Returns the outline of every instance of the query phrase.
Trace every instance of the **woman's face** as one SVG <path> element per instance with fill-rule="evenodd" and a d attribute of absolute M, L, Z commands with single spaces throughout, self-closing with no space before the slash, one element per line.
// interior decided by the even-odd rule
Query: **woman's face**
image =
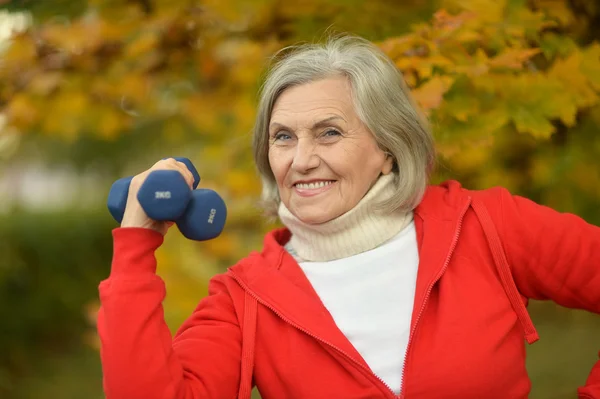
<path fill-rule="evenodd" d="M 269 127 L 269 162 L 277 183 L 281 200 L 295 216 L 306 223 L 313 224 L 324 223 L 341 215 L 354 207 L 366 193 L 381 173 L 387 174 L 392 171 L 393 159 L 379 148 L 373 136 L 356 114 L 352 100 L 350 83 L 343 77 L 334 77 L 292 87 L 284 91 L 274 104 Z"/>

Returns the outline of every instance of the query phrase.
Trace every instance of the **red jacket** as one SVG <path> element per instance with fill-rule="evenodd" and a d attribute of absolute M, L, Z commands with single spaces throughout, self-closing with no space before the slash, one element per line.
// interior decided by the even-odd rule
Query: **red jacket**
<path fill-rule="evenodd" d="M 291 234 L 283 228 L 266 235 L 263 252 L 255 252 L 210 281 L 209 292 L 172 340 L 163 316 L 164 283 L 155 273 L 154 251 L 162 244 L 162 236 L 154 231 L 134 228 L 114 229 L 114 256 L 110 277 L 99 285 L 101 306 L 98 322 L 106 399 L 248 398 L 252 384 L 256 384 L 264 399 L 321 398 L 325 399 L 394 398 L 393 392 L 377 377 L 337 327 L 294 259 L 282 247 Z M 497 188 L 483 191 L 467 191 L 454 181 L 430 188 L 414 213 L 420 258 L 410 338 L 403 373 L 402 398 L 431 399 L 521 399 L 527 397 L 531 387 L 525 366 L 525 342 L 538 339 L 525 307 L 528 298 L 549 299 L 561 305 L 600 313 L 600 229 L 571 214 L 562 214 Z M 600 364 L 596 364 L 585 386 L 578 389 L 580 398 L 600 398 Z"/>

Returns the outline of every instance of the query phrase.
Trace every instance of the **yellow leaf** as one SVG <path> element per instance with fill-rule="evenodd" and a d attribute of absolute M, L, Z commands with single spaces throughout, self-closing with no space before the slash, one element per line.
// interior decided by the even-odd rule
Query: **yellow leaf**
<path fill-rule="evenodd" d="M 25 93 L 19 93 L 13 97 L 7 107 L 6 112 L 9 123 L 20 131 L 26 132 L 39 120 L 40 114 L 38 104 L 35 103 L 30 96 Z"/>
<path fill-rule="evenodd" d="M 424 84 L 413 91 L 413 95 L 425 112 L 439 107 L 442 101 L 444 95 L 449 89 L 454 81 L 453 78 L 446 76 L 435 76 Z"/>
<path fill-rule="evenodd" d="M 483 138 L 480 143 L 472 142 L 462 144 L 460 150 L 456 152 L 454 152 L 452 158 L 449 159 L 455 172 L 463 172 L 475 170 L 483 165 L 488 161 L 490 156 L 491 140 L 490 138 Z"/>
<path fill-rule="evenodd" d="M 159 40 L 158 35 L 153 32 L 144 32 L 127 46 L 124 54 L 126 58 L 134 59 L 148 53 L 156 48 L 158 44 Z"/>
<path fill-rule="evenodd" d="M 525 29 L 523 26 L 517 25 L 510 25 L 512 26 L 507 26 L 505 29 L 507 34 L 513 37 L 515 37 L 519 39 L 523 39 L 525 36 Z"/>
<path fill-rule="evenodd" d="M 394 60 L 399 57 L 405 54 L 409 50 L 414 47 L 415 38 L 413 34 L 408 34 L 403 36 L 389 38 L 378 44 L 383 52 L 385 52 L 390 58 Z"/>
<path fill-rule="evenodd" d="M 560 25 L 567 26 L 577 21 L 573 13 L 565 0 L 535 0 L 534 3 L 537 8 L 542 10 L 549 16 L 559 21 Z"/>
<path fill-rule="evenodd" d="M 475 53 L 470 63 L 462 65 L 458 65 L 454 67 L 455 72 L 463 74 L 473 78 L 485 75 L 489 72 L 488 58 L 484 51 L 480 48 L 478 48 Z"/>
<path fill-rule="evenodd" d="M 463 29 L 455 35 L 455 39 L 463 43 L 475 42 L 479 41 L 483 38 L 482 37 L 481 33 L 478 32 L 473 30 L 467 29 Z"/>
<path fill-rule="evenodd" d="M 477 21 L 482 24 L 493 24 L 501 22 L 505 17 L 505 11 L 507 0 L 442 0 L 442 7 L 453 9 L 459 9 L 477 16 Z"/>
<path fill-rule="evenodd" d="M 413 56 L 404 56 L 406 57 L 401 57 L 397 59 L 395 63 L 398 68 L 402 71 L 411 69 L 415 69 L 416 71 L 416 65 L 423 61 L 421 57 Z"/>
<path fill-rule="evenodd" d="M 7 69 L 20 68 L 21 65 L 33 63 L 36 58 L 37 53 L 35 44 L 31 37 L 24 35 L 19 35 L 13 39 L 6 50 L 2 54 L 2 67 Z"/>
<path fill-rule="evenodd" d="M 446 35 L 453 32 L 461 27 L 469 20 L 475 19 L 475 14 L 468 12 L 462 12 L 456 15 L 452 15 L 448 13 L 445 9 L 441 9 L 434 14 L 433 19 L 433 25 L 434 29 L 441 31 Z"/>
<path fill-rule="evenodd" d="M 403 74 L 404 79 L 406 83 L 411 89 L 415 87 L 417 83 L 417 79 L 416 74 L 414 71 L 404 71 Z"/>
<path fill-rule="evenodd" d="M 586 76 L 592 85 L 596 90 L 600 91 L 600 43 L 595 42 L 582 52 L 581 61 L 581 69 L 582 73 Z"/>
<path fill-rule="evenodd" d="M 42 39 L 62 50 L 77 54 L 85 51 L 90 48 L 96 48 L 100 39 L 99 30 L 93 28 L 80 20 L 68 25 L 58 24 L 49 24 L 43 25 L 43 29 L 41 33 Z"/>
<path fill-rule="evenodd" d="M 101 42 L 120 42 L 125 38 L 129 36 L 131 31 L 135 31 L 139 29 L 135 24 L 120 23 L 113 19 L 104 18 L 97 21 L 97 27 L 98 35 L 101 39 Z"/>
<path fill-rule="evenodd" d="M 563 106 L 558 106 L 559 110 L 559 117 L 562 123 L 563 123 L 568 127 L 572 127 L 576 125 L 577 119 L 577 111 L 578 111 L 577 107 L 569 98 L 563 97 L 559 104 Z"/>
<path fill-rule="evenodd" d="M 554 79 L 563 83 L 565 90 L 564 95 L 570 97 L 578 107 L 587 107 L 596 104 L 599 100 L 598 93 L 594 90 L 592 85 L 586 76 L 581 72 L 582 60 L 582 53 L 579 51 L 573 51 L 570 56 L 565 59 L 557 59 L 548 72 L 548 77 Z"/>
<path fill-rule="evenodd" d="M 475 115 L 480 111 L 479 102 L 471 93 L 463 92 L 458 94 L 447 101 L 441 108 L 444 112 L 449 114 L 453 117 L 462 122 L 467 122 L 469 118 Z"/>
<path fill-rule="evenodd" d="M 519 69 L 523 68 L 523 63 L 528 60 L 535 55 L 540 53 L 542 50 L 535 48 L 537 49 L 508 49 L 488 61 L 488 65 L 493 68 L 502 68 Z"/>
<path fill-rule="evenodd" d="M 447 58 L 439 54 L 435 54 L 423 59 L 423 60 L 417 67 L 417 71 L 421 79 L 426 79 L 431 77 L 433 70 L 436 69 L 443 71 L 451 70 L 454 66 L 453 62 Z"/>
<path fill-rule="evenodd" d="M 555 127 L 543 116 L 537 113 L 532 112 L 524 107 L 521 107 L 511 114 L 512 119 L 518 131 L 522 133 L 528 133 L 537 138 L 549 138 L 555 130 Z"/>

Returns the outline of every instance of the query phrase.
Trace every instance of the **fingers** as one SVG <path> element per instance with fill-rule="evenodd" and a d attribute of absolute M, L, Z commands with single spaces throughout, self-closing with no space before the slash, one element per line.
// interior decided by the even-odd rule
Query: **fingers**
<path fill-rule="evenodd" d="M 194 179 L 194 177 L 191 171 L 190 171 L 185 163 L 179 161 L 175 161 L 179 169 L 190 187 L 190 189 L 193 189 Z"/>
<path fill-rule="evenodd" d="M 129 188 L 130 197 L 133 191 L 132 188 L 136 188 L 135 192 L 136 190 L 137 192 L 137 188 L 139 188 L 148 175 L 152 169 L 150 169 L 138 174 L 133 177 L 130 183 L 130 190 Z"/>
<path fill-rule="evenodd" d="M 180 173 L 184 178 L 190 189 L 193 189 L 194 181 L 194 177 L 185 164 L 173 158 L 169 158 L 157 162 L 150 168 L 134 176 L 131 181 L 129 186 L 127 202 L 121 223 L 121 226 L 128 227 L 144 227 L 154 229 L 164 235 L 167 231 L 174 223 L 170 222 L 155 221 L 149 218 L 143 209 L 137 197 L 139 190 L 143 183 L 151 172 L 159 170 L 174 170 Z"/>
<path fill-rule="evenodd" d="M 175 170 L 180 172 L 191 189 L 193 189 L 194 177 L 185 164 L 173 158 L 166 158 L 168 159 L 161 160 L 154 164 L 150 171 L 157 170 Z"/>

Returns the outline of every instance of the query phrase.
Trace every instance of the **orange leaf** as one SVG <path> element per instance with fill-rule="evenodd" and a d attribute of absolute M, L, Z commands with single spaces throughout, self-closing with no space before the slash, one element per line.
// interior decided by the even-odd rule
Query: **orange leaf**
<path fill-rule="evenodd" d="M 488 65 L 493 68 L 501 68 L 520 69 L 523 67 L 523 63 L 528 60 L 535 55 L 540 53 L 542 49 L 536 48 L 534 49 L 509 49 L 488 61 Z"/>
<path fill-rule="evenodd" d="M 442 102 L 443 96 L 448 90 L 454 82 L 453 78 L 446 76 L 434 76 L 432 79 L 413 91 L 413 94 L 415 98 L 420 105 L 426 112 L 432 109 L 438 108 Z"/>

